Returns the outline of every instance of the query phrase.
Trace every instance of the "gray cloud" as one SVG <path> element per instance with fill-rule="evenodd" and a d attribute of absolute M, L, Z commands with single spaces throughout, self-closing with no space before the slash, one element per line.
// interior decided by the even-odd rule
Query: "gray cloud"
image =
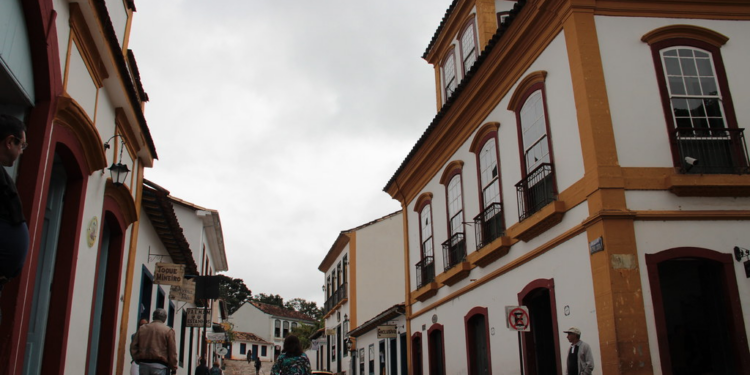
<path fill-rule="evenodd" d="M 235 1 L 165 0 L 139 3 L 129 47 L 134 50 L 150 101 L 145 112 L 161 159 L 145 176 L 170 190 L 176 197 L 220 211 L 230 269 L 227 275 L 243 278 L 252 291 L 279 294 L 286 299 L 299 297 L 323 303 L 323 275 L 316 269 L 340 231 L 351 228 L 398 210 L 400 205 L 381 190 L 435 115 L 434 69 L 420 58 L 450 1 L 435 2 L 426 0 L 365 2 L 336 0 L 318 2 L 273 0 Z"/>

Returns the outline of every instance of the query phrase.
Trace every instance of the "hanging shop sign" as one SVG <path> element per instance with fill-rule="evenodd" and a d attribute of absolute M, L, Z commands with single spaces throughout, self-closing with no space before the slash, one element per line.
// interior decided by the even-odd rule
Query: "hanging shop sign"
<path fill-rule="evenodd" d="M 379 339 L 390 338 L 396 338 L 398 333 L 397 332 L 397 327 L 394 325 L 383 325 L 377 327 L 377 338 Z"/>
<path fill-rule="evenodd" d="M 171 286 L 170 291 L 169 298 L 172 300 L 182 301 L 190 303 L 194 303 L 195 297 L 195 289 L 196 291 L 195 281 L 186 279 L 183 278 L 183 283 L 179 286 Z"/>
<path fill-rule="evenodd" d="M 180 264 L 162 263 L 156 263 L 156 269 L 154 275 L 154 283 L 157 284 L 164 285 L 181 286 L 183 282 L 184 274 L 184 269 L 185 265 Z"/>
<path fill-rule="evenodd" d="M 224 343 L 226 340 L 226 333 L 224 332 L 207 332 L 206 335 L 206 339 L 208 342 L 215 343 Z"/>
<path fill-rule="evenodd" d="M 336 329 L 334 328 L 332 329 L 327 329 L 325 330 L 325 334 L 328 336 L 335 336 L 336 334 Z"/>
<path fill-rule="evenodd" d="M 204 308 L 186 308 L 187 316 L 186 327 L 203 327 L 208 325 L 207 323 L 211 316 L 211 309 L 207 309 L 204 314 Z"/>

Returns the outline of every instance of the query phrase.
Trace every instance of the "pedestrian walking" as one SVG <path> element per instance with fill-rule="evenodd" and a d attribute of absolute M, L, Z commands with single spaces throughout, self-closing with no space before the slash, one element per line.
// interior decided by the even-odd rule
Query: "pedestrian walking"
<path fill-rule="evenodd" d="M 215 361 L 213 364 L 213 366 L 210 370 L 209 375 L 223 375 L 223 372 L 221 368 L 220 369 L 220 365 L 219 361 Z"/>
<path fill-rule="evenodd" d="M 132 357 L 131 362 L 130 375 L 139 375 L 139 366 L 134 357 L 133 359 Z M 148 323 L 148 319 L 141 319 L 138 324 L 136 331 L 142 326 Z M 131 344 L 135 336 L 134 332 L 131 336 Z"/>
<path fill-rule="evenodd" d="M 590 346 L 586 343 L 580 340 L 581 334 L 581 330 L 576 327 L 572 327 L 563 332 L 567 334 L 567 338 L 571 345 L 569 351 L 568 349 L 566 372 L 567 375 L 588 375 L 592 374 L 594 367 L 594 361 Z"/>
<path fill-rule="evenodd" d="M 205 358 L 201 357 L 199 361 L 199 366 L 196 368 L 195 375 L 210 375 L 209 368 L 207 367 Z"/>
<path fill-rule="evenodd" d="M 141 326 L 134 336 L 130 348 L 131 355 L 139 365 L 139 375 L 166 375 L 170 372 L 175 375 L 177 368 L 177 357 L 175 341 L 175 334 L 174 330 L 165 324 L 167 314 L 164 309 L 158 308 L 153 312 L 153 318 L 152 322 Z"/>
<path fill-rule="evenodd" d="M 308 357 L 303 353 L 299 339 L 293 335 L 288 335 L 284 341 L 282 353 L 278 358 L 271 371 L 271 375 L 311 375 L 311 365 Z"/>
<path fill-rule="evenodd" d="M 261 366 L 261 362 L 258 355 L 256 353 L 255 358 L 255 363 L 256 375 L 259 375 L 259 373 Z"/>

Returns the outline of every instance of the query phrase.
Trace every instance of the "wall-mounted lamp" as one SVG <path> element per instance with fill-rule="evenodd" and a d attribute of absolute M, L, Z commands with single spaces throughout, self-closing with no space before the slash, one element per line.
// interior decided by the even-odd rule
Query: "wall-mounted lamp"
<path fill-rule="evenodd" d="M 750 250 L 736 246 L 735 246 L 733 250 L 734 250 L 734 255 L 737 262 L 741 261 L 743 257 L 748 257 L 750 260 Z"/>
<path fill-rule="evenodd" d="M 699 164 L 699 160 L 695 158 L 688 156 L 687 155 L 684 159 L 687 165 L 686 170 L 687 171 L 691 170 L 693 167 Z"/>
<path fill-rule="evenodd" d="M 349 320 L 348 314 L 345 314 L 344 317 L 344 322 L 348 322 Z"/>
<path fill-rule="evenodd" d="M 121 141 L 119 160 L 117 163 L 114 163 L 108 168 L 110 172 L 112 181 L 114 186 L 119 186 L 123 185 L 130 171 L 127 165 L 122 164 L 122 154 L 124 149 L 125 143 L 120 134 L 116 134 L 103 144 L 105 151 L 111 147 L 109 143 L 116 137 L 120 137 Z"/>
<path fill-rule="evenodd" d="M 745 273 L 747 278 L 750 278 L 750 250 L 736 246 L 735 246 L 733 250 L 734 250 L 734 256 L 736 260 L 736 261 L 740 262 L 741 261 L 743 257 L 747 257 L 749 259 L 743 263 L 744 269 L 745 269 Z"/>

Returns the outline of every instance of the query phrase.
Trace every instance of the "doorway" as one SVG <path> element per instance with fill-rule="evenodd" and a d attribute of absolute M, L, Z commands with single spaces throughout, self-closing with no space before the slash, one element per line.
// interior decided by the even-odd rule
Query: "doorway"
<path fill-rule="evenodd" d="M 23 375 L 36 375 L 41 374 L 47 330 L 55 267 L 63 213 L 64 199 L 67 182 L 67 176 L 60 160 L 56 155 L 52 171 L 47 199 L 36 273 L 37 277 L 34 287 L 34 291 L 25 351 Z"/>
<path fill-rule="evenodd" d="M 526 306 L 529 310 L 530 332 L 522 332 L 523 342 L 522 346 L 525 370 L 526 375 L 535 375 L 562 374 L 557 324 L 555 312 L 554 279 L 540 279 L 528 284 L 518 296 L 520 305 Z"/>
<path fill-rule="evenodd" d="M 724 375 L 746 373 L 750 370 L 747 355 L 748 349 L 734 271 L 732 256 L 704 249 L 690 248 L 680 248 L 647 255 L 646 259 L 654 304 L 654 310 L 662 369 L 665 375 L 682 375 L 705 374 Z"/>

